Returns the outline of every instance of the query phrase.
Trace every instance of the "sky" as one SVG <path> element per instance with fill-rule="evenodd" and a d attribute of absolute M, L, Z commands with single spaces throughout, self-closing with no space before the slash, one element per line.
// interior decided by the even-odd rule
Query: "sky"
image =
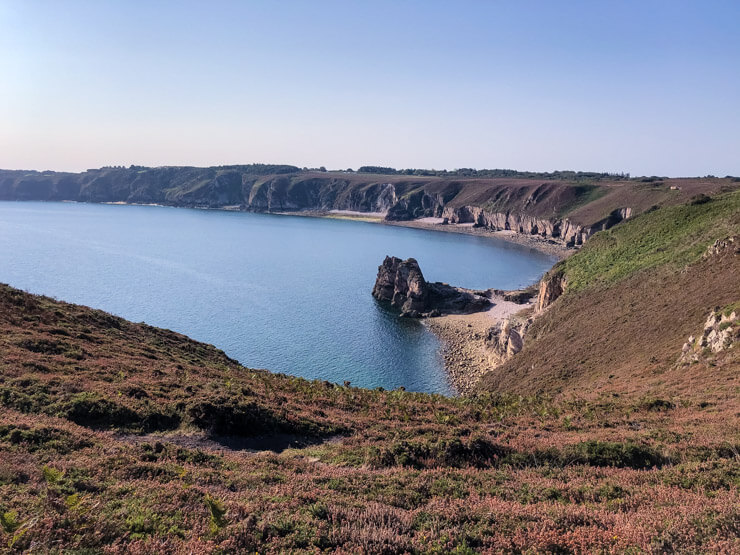
<path fill-rule="evenodd" d="M 566 170 L 628 172 L 634 175 L 740 175 L 740 2 L 733 0 L 493 1 L 379 0 L 304 1 L 0 0 L 0 168 L 77 171 L 108 165 L 214 165 L 257 162 L 340 169 L 377 165 L 404 168 L 506 168 L 537 171 Z"/>

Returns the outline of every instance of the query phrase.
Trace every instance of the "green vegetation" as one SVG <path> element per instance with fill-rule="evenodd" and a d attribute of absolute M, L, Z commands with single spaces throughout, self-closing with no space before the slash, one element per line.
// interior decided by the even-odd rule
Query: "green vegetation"
<path fill-rule="evenodd" d="M 574 187 L 575 198 L 571 203 L 565 204 L 558 209 L 557 216 L 559 218 L 564 218 L 570 213 L 577 209 L 590 203 L 602 197 L 609 192 L 606 188 L 591 184 L 581 184 Z"/>
<path fill-rule="evenodd" d="M 737 233 L 740 228 L 740 190 L 716 196 L 710 200 L 703 198 L 689 204 L 666 207 L 635 217 L 609 230 L 595 234 L 578 253 L 560 264 L 568 280 L 568 291 L 575 292 L 590 287 L 613 283 L 627 278 L 638 272 L 659 266 L 668 266 L 678 269 L 699 259 L 709 246 L 715 241 Z"/>

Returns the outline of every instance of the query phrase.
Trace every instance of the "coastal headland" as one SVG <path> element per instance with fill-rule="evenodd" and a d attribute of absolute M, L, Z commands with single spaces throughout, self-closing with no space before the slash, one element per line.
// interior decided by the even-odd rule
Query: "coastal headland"
<path fill-rule="evenodd" d="M 500 236 L 514 235 L 534 239 L 533 245 L 550 243 L 568 247 L 580 246 L 593 234 L 655 207 L 680 204 L 699 194 L 711 194 L 740 188 L 740 180 L 733 178 L 665 178 L 656 176 L 635 178 L 620 174 L 584 172 L 519 172 L 508 170 L 475 170 L 437 171 L 366 167 L 358 171 L 319 171 L 284 165 L 252 164 L 201 168 L 181 166 L 149 167 L 139 166 L 98 168 L 76 173 L 44 171 L 0 170 L 0 200 L 37 200 L 145 204 L 252 211 L 257 212 L 322 214 L 331 217 L 358 217 L 375 221 L 440 229 L 447 227 L 436 222 L 448 222 L 450 231 L 479 233 L 483 230 L 501 232 Z"/>

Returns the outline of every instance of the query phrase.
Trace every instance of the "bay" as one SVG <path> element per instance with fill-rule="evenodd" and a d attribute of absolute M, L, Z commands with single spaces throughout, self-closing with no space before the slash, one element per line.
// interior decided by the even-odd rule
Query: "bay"
<path fill-rule="evenodd" d="M 418 321 L 398 318 L 396 313 L 376 301 L 370 294 L 378 268 L 385 255 L 417 258 L 427 280 L 480 289 L 490 288 L 513 289 L 534 283 L 554 262 L 554 258 L 526 247 L 490 238 L 396 227 L 354 221 L 170 207 L 28 202 L 0 202 L 0 281 L 24 290 L 108 311 L 128 319 L 170 329 L 219 347 L 246 366 L 365 387 L 404 388 L 413 391 L 452 393 L 439 352 L 440 342 Z"/>

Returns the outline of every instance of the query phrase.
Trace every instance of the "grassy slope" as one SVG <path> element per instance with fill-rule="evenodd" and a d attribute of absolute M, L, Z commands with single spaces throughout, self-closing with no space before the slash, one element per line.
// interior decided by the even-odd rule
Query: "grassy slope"
<path fill-rule="evenodd" d="M 688 335 L 698 335 L 710 309 L 740 301 L 740 260 L 733 254 L 705 259 L 701 256 L 714 241 L 740 233 L 740 192 L 721 194 L 709 203 L 672 206 L 647 213 L 591 238 L 581 251 L 559 264 L 569 282 L 566 294 L 553 304 L 534 324 L 522 352 L 486 378 L 484 385 L 487 390 L 564 392 L 580 394 L 605 392 L 634 395 L 654 391 L 664 395 L 730 397 L 734 403 L 738 390 L 738 355 L 734 350 L 683 370 L 674 368 L 682 346 Z"/>
<path fill-rule="evenodd" d="M 669 207 L 636 217 L 620 226 L 594 236 L 582 251 L 563 263 L 571 291 L 583 290 L 604 283 L 614 283 L 651 268 L 662 267 L 675 270 L 699 260 L 709 245 L 715 241 L 740 232 L 740 191 L 717 196 L 714 201 L 697 204 L 692 203 Z"/>
<path fill-rule="evenodd" d="M 598 551 L 737 550 L 740 501 L 737 428 L 722 404 L 702 404 L 687 397 L 674 404 L 651 398 L 603 397 L 554 401 L 548 397 L 486 396 L 470 400 L 394 391 L 369 391 L 245 369 L 214 348 L 165 330 L 124 321 L 101 312 L 31 295 L 4 286 L 0 288 L 0 550 L 107 549 L 113 552 L 176 552 L 320 550 L 341 548 L 348 552 Z M 254 452 L 230 449 L 235 446 L 282 448 L 289 441 L 304 447 Z"/>

